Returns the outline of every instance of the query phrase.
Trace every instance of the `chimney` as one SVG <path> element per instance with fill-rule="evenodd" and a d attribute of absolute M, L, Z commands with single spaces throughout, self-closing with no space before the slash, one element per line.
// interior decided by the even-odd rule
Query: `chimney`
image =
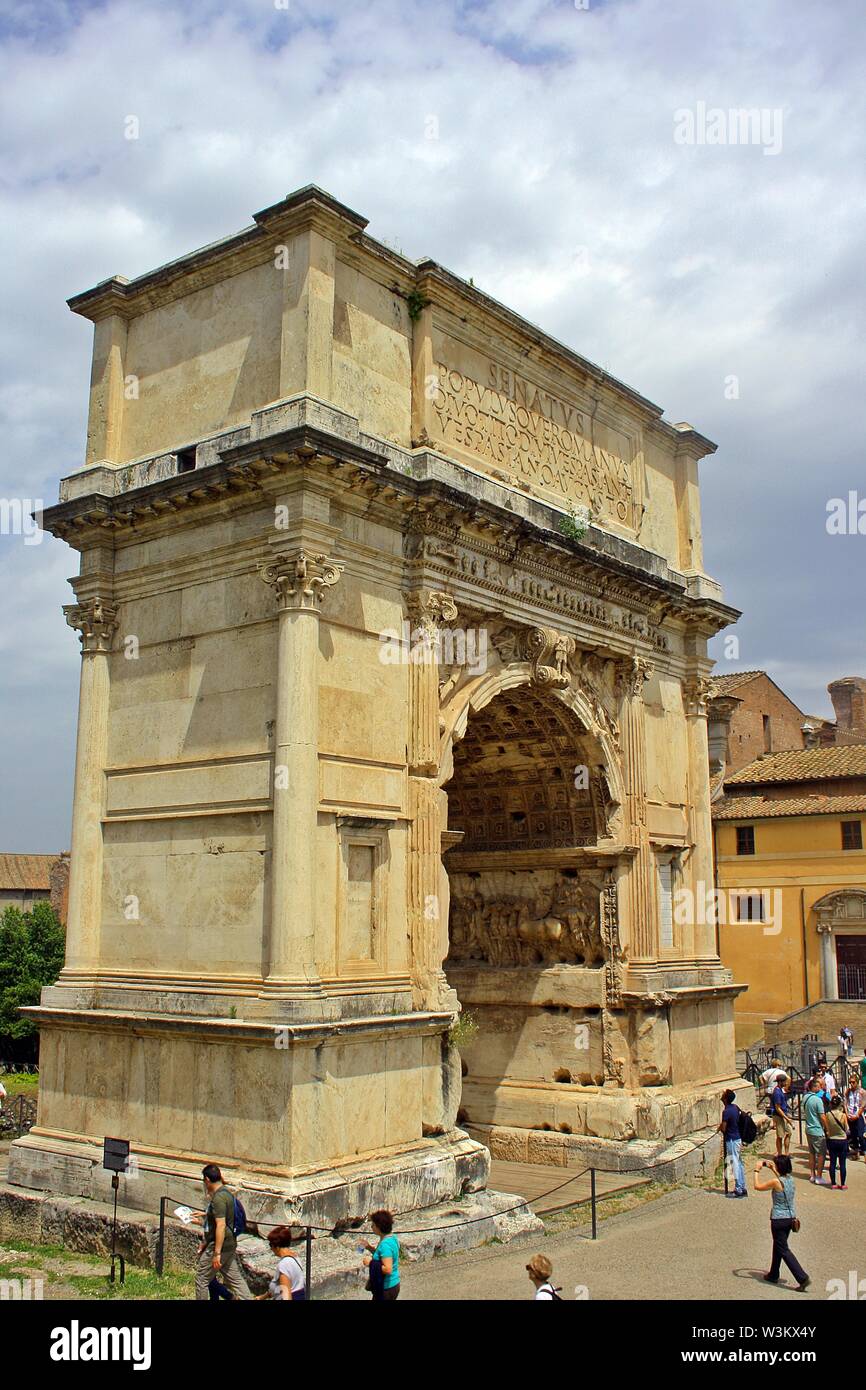
<path fill-rule="evenodd" d="M 832 701 L 836 718 L 836 742 L 841 744 L 866 742 L 866 678 L 852 676 L 842 678 L 830 683 L 827 688 Z"/>

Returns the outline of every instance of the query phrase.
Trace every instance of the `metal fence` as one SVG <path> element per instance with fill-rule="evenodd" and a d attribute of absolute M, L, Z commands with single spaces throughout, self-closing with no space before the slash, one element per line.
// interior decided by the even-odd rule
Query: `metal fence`
<path fill-rule="evenodd" d="M 838 1042 L 821 1042 L 816 1035 L 808 1035 L 796 1042 L 782 1043 L 770 1048 L 762 1047 L 746 1051 L 742 1075 L 754 1085 L 759 1086 L 761 1076 L 770 1066 L 771 1062 L 778 1062 L 781 1068 L 792 1080 L 794 1090 L 801 1090 L 817 1065 L 822 1066 L 833 1074 L 838 1088 L 844 1088 L 851 1065 L 850 1060 L 838 1052 Z"/>
<path fill-rule="evenodd" d="M 37 1104 L 35 1097 L 29 1097 L 19 1094 L 3 1103 L 3 1107 L 0 1111 L 0 1136 L 15 1138 L 27 1133 L 36 1120 Z"/>
<path fill-rule="evenodd" d="M 838 973 L 838 987 L 840 999 L 848 1001 L 866 1001 L 866 965 L 839 963 L 837 967 Z"/>

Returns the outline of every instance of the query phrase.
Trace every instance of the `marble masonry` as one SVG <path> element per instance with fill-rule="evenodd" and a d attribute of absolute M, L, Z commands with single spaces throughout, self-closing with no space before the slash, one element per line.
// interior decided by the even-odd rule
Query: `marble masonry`
<path fill-rule="evenodd" d="M 95 329 L 86 457 L 44 522 L 81 555 L 66 616 L 82 645 L 66 968 L 35 1010 L 42 1036 L 39 1123 L 11 1149 L 10 1182 L 61 1193 L 100 1194 L 102 1136 L 129 1137 L 137 1163 L 123 1200 L 153 1211 L 161 1193 L 193 1192 L 202 1161 L 218 1160 L 245 1191 L 283 1196 L 297 1213 L 338 1221 L 386 1204 L 401 1212 L 485 1187 L 489 1158 L 556 1131 L 577 1143 L 670 1140 L 716 1120 L 718 1092 L 735 1077 L 733 1005 L 740 988 L 719 962 L 713 924 L 681 923 L 674 896 L 713 885 L 706 715 L 708 638 L 737 617 L 702 566 L 698 463 L 716 447 L 688 424 L 669 424 L 657 406 L 431 260 L 410 261 L 367 235 L 365 219 L 312 186 L 255 215 L 252 227 L 131 281 L 114 276 L 69 302 Z"/>

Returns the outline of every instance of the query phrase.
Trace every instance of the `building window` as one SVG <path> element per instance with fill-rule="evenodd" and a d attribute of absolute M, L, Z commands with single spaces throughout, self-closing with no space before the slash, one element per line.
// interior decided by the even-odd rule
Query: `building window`
<path fill-rule="evenodd" d="M 854 821 L 842 821 L 842 846 L 843 850 L 862 850 L 863 846 L 862 835 L 862 824 L 860 820 Z"/>
<path fill-rule="evenodd" d="M 736 910 L 738 922 L 766 922 L 765 900 L 763 892 L 736 893 Z"/>
<path fill-rule="evenodd" d="M 763 747 L 765 752 L 772 752 L 772 744 L 771 721 L 770 716 L 763 714 Z"/>
<path fill-rule="evenodd" d="M 736 847 L 738 855 L 755 855 L 755 843 L 754 826 L 747 825 L 745 826 L 738 826 L 736 830 Z"/>
<path fill-rule="evenodd" d="M 672 864 L 670 859 L 663 860 L 659 858 L 658 863 L 659 895 L 660 944 L 663 949 L 671 949 L 674 945 L 673 929 L 672 878 Z"/>

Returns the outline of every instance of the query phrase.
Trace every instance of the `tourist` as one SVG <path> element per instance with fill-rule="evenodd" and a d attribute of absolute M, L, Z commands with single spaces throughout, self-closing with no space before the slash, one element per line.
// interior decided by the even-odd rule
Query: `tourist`
<path fill-rule="evenodd" d="M 781 1264 L 784 1263 L 796 1280 L 799 1291 L 804 1291 L 810 1283 L 810 1278 L 799 1263 L 788 1245 L 789 1235 L 799 1229 L 799 1221 L 796 1217 L 794 1183 L 791 1174 L 791 1158 L 787 1155 L 778 1155 L 774 1161 L 762 1160 L 757 1163 L 755 1172 L 754 1185 L 756 1191 L 770 1191 L 772 1195 L 770 1221 L 773 1245 L 771 1267 L 764 1277 L 767 1282 L 778 1283 Z M 765 1179 L 760 1177 L 761 1170 L 768 1171 Z"/>
<path fill-rule="evenodd" d="M 771 1095 L 769 1113 L 774 1119 L 776 1139 L 776 1150 L 777 1155 L 789 1153 L 793 1126 L 789 1116 L 789 1107 L 787 1091 L 790 1083 L 785 1073 L 778 1073 Z"/>
<path fill-rule="evenodd" d="M 722 1094 L 723 1112 L 718 1130 L 723 1136 L 726 1174 L 733 1177 L 735 1189 L 732 1195 L 736 1197 L 747 1197 L 748 1193 L 742 1159 L 742 1142 L 739 1123 L 740 1117 L 740 1110 L 734 1103 L 736 1093 L 728 1088 Z"/>
<path fill-rule="evenodd" d="M 827 1122 L 823 1095 L 818 1077 L 813 1077 L 803 1102 L 803 1107 L 810 1176 L 810 1182 L 818 1184 L 825 1182 L 822 1176 L 827 1150 L 827 1141 L 826 1136 Z"/>
<path fill-rule="evenodd" d="M 761 1087 L 768 1097 L 771 1095 L 779 1075 L 785 1073 L 781 1063 L 777 1059 L 773 1058 L 770 1062 L 770 1066 L 761 1073 L 760 1078 Z"/>
<path fill-rule="evenodd" d="M 0 1083 L 0 1113 L 2 1113 L 3 1101 L 8 1098 L 8 1094 L 1 1080 Z"/>
<path fill-rule="evenodd" d="M 291 1247 L 292 1241 L 291 1227 L 282 1225 L 272 1229 L 267 1238 L 272 1251 L 278 1262 L 273 1276 L 265 1293 L 257 1296 L 257 1300 L 288 1301 L 304 1301 L 306 1297 L 306 1282 L 304 1268 Z"/>
<path fill-rule="evenodd" d="M 827 1097 L 828 1107 L 836 1091 L 836 1084 L 835 1077 L 832 1071 L 829 1067 L 825 1067 L 821 1078 L 822 1085 Z"/>
<path fill-rule="evenodd" d="M 214 1164 L 207 1164 L 202 1171 L 204 1187 L 209 1200 L 203 1220 L 204 1232 L 202 1242 L 198 1248 L 195 1278 L 195 1299 L 201 1301 L 209 1301 L 209 1284 L 216 1275 L 220 1276 L 234 1298 L 249 1301 L 252 1297 L 236 1257 L 235 1214 L 235 1198 L 224 1184 L 220 1168 Z M 196 1213 L 193 1219 L 201 1221 L 201 1215 Z"/>
<path fill-rule="evenodd" d="M 370 1219 L 378 1240 L 375 1246 L 365 1241 L 362 1247 L 369 1251 L 363 1262 L 368 1270 L 367 1290 L 371 1293 L 373 1301 L 393 1301 L 398 1298 L 400 1289 L 399 1262 L 399 1242 L 393 1234 L 393 1216 L 388 1210 L 377 1210 Z"/>
<path fill-rule="evenodd" d="M 849 1077 L 845 1098 L 845 1106 L 848 1129 L 849 1155 L 855 1162 L 861 1152 L 866 1155 L 866 1118 L 864 1118 L 864 1107 L 866 1107 L 866 1093 L 860 1086 L 859 1075 L 853 1071 Z"/>
<path fill-rule="evenodd" d="M 847 1173 L 848 1134 L 845 1111 L 842 1098 L 836 1093 L 831 1102 L 830 1110 L 824 1115 L 827 1143 L 829 1151 L 829 1172 L 831 1188 L 837 1188 L 836 1177 L 837 1163 L 839 1170 L 839 1180 L 838 1188 L 844 1190 L 847 1186 Z"/>
<path fill-rule="evenodd" d="M 542 1254 L 535 1254 L 526 1266 L 529 1278 L 535 1289 L 534 1301 L 560 1301 L 560 1290 L 551 1283 L 553 1266 L 549 1258 Z"/>

